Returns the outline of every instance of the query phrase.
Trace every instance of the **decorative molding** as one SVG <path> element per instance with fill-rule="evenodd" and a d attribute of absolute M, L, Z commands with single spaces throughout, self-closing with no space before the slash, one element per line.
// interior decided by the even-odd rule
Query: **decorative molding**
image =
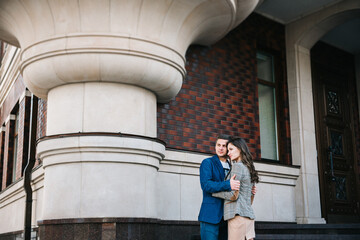
<path fill-rule="evenodd" d="M 109 39 L 101 44 L 105 49 L 118 49 L 118 47 L 109 47 L 108 43 L 112 44 L 113 46 L 117 46 L 116 42 L 117 43 L 125 43 L 129 49 L 129 43 L 132 41 L 142 44 L 136 47 L 131 47 L 134 49 L 146 46 L 156 46 L 167 51 L 173 52 L 178 58 L 182 59 L 183 64 L 185 64 L 186 60 L 183 55 L 176 50 L 158 42 L 153 41 L 148 39 L 135 37 L 127 35 L 123 35 L 110 33 L 108 34 L 101 32 L 98 33 L 94 32 L 90 34 L 86 33 L 72 33 L 65 36 L 61 35 L 51 37 L 34 43 L 24 48 L 21 54 L 22 59 L 24 57 L 28 58 L 26 55 L 29 50 L 34 47 L 38 47 L 43 44 L 48 42 L 50 47 L 51 47 L 52 42 L 64 40 L 67 45 L 60 45 L 58 49 L 61 50 L 66 46 L 66 49 L 79 49 L 79 45 L 71 39 L 84 38 L 83 40 L 90 40 L 91 42 L 87 43 L 88 47 L 93 46 L 92 42 L 96 41 L 96 39 Z M 46 49 L 41 52 L 48 52 Z M 71 45 L 78 46 L 76 47 L 71 47 Z M 87 46 L 85 45 L 81 44 L 81 46 Z"/>
<path fill-rule="evenodd" d="M 153 141 L 148 138 L 132 138 L 128 137 L 99 135 L 95 136 L 91 134 L 88 135 L 84 134 L 81 136 L 73 136 L 43 139 L 38 142 L 37 153 L 38 157 L 42 160 L 44 169 L 52 165 L 91 162 L 111 162 L 137 164 L 152 166 L 158 169 L 159 167 L 159 162 L 164 156 L 165 146 L 162 144 L 154 140 Z M 123 154 L 131 154 L 147 156 L 144 158 L 138 158 L 134 161 L 130 160 L 133 158 L 122 158 L 118 156 Z M 60 156 L 63 155 L 68 155 L 65 159 L 55 156 Z M 108 154 L 108 158 L 104 159 L 104 154 Z"/>
<path fill-rule="evenodd" d="M 6 63 L 1 66 L 0 73 L 1 80 L 0 85 L 0 106 L 2 106 L 9 93 L 11 88 L 20 75 L 20 63 L 21 59 L 20 54 L 20 49 L 12 46 L 9 46 L 4 57 Z"/>
<path fill-rule="evenodd" d="M 31 97 L 31 92 L 30 91 L 26 89 L 22 94 L 19 99 L 19 105 L 25 97 Z"/>
<path fill-rule="evenodd" d="M 11 120 L 15 120 L 16 119 L 16 115 L 12 114 L 10 114 L 6 119 L 4 123 L 6 124 L 4 125 L 9 124 L 7 123 Z"/>
<path fill-rule="evenodd" d="M 25 193 L 23 187 L 23 178 L 20 179 L 10 185 L 0 193 L 0 210 L 8 205 L 9 205 L 18 200 L 25 197 Z"/>
<path fill-rule="evenodd" d="M 40 97 L 46 98 L 49 90 L 62 85 L 78 82 L 95 82 L 99 81 L 129 84 L 141 87 L 153 91 L 157 96 L 159 101 L 167 101 L 176 95 L 181 87 L 182 82 L 186 75 L 185 63 L 185 59 L 177 50 L 159 43 L 145 39 L 129 37 L 125 35 L 105 34 L 102 33 L 84 34 L 77 33 L 64 36 L 56 36 L 33 44 L 23 50 L 21 56 L 22 62 L 20 67 L 25 79 L 25 83 L 32 92 Z M 73 58 L 81 64 L 72 67 Z M 87 72 L 90 67 L 92 69 L 91 73 Z M 41 71 L 40 75 L 37 73 Z"/>
<path fill-rule="evenodd" d="M 125 35 L 120 35 L 99 33 L 85 34 L 78 33 L 64 36 L 55 36 L 35 43 L 23 49 L 21 55 L 21 59 L 24 59 L 21 65 L 21 72 L 30 64 L 36 61 L 61 55 L 66 55 L 90 53 L 103 54 L 115 54 L 136 56 L 150 59 L 164 63 L 178 70 L 184 78 L 186 74 L 186 71 L 184 67 L 186 62 L 185 58 L 177 51 L 165 45 L 150 40 L 132 37 Z"/>
<path fill-rule="evenodd" d="M 23 178 L 20 178 L 20 179 L 12 184 L 2 191 L 0 193 L 0 209 L 26 196 L 23 187 Z M 32 187 L 34 192 L 42 188 L 43 188 L 44 172 L 43 168 L 39 166 L 32 174 Z"/>

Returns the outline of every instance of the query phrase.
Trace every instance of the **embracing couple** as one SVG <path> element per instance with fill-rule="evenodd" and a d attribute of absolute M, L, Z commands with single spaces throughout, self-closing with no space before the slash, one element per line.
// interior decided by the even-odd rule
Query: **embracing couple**
<path fill-rule="evenodd" d="M 200 181 L 203 194 L 203 200 L 199 215 L 201 238 L 203 240 L 234 240 L 232 239 L 241 240 L 245 239 L 249 240 L 255 238 L 254 212 L 251 206 L 256 189 L 255 184 L 260 180 L 254 166 L 252 156 L 245 141 L 241 138 L 234 138 L 223 135 L 218 137 L 215 145 L 216 155 L 212 157 L 203 160 L 200 167 Z"/>

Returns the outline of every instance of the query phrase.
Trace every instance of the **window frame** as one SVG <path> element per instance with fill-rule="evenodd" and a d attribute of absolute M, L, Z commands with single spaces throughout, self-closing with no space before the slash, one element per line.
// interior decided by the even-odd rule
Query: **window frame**
<path fill-rule="evenodd" d="M 17 103 L 12 110 L 10 114 L 10 119 L 8 123 L 9 125 L 10 123 L 9 130 L 8 139 L 7 157 L 6 162 L 7 160 L 6 179 L 6 187 L 10 186 L 12 184 L 16 181 L 16 171 L 17 165 L 16 167 L 17 161 L 17 149 L 15 149 L 15 134 L 16 117 L 19 111 L 19 104 Z M 15 150 L 16 150 L 16 159 L 14 159 L 15 154 Z M 12 120 L 11 116 L 14 116 Z"/>
<path fill-rule="evenodd" d="M 261 161 L 267 161 L 271 162 L 282 163 L 283 161 L 282 157 L 283 153 L 283 149 L 280 147 L 283 141 L 281 137 L 280 124 L 280 108 L 282 107 L 280 104 L 279 88 L 279 84 L 281 76 L 280 65 L 280 56 L 279 52 L 263 47 L 256 49 L 256 62 L 257 64 L 257 54 L 259 54 L 272 57 L 272 67 L 273 73 L 272 71 L 273 83 L 266 80 L 262 79 L 258 77 L 257 66 L 256 64 L 256 70 L 257 92 L 259 84 L 270 87 L 274 88 L 274 93 L 275 101 L 274 99 L 275 108 L 275 112 L 274 114 L 276 118 L 275 121 L 276 127 L 275 125 L 276 137 L 276 143 L 277 159 L 270 159 L 261 157 Z M 259 133 L 260 131 L 260 113 L 259 111 Z M 260 145 L 260 153 L 261 151 L 261 143 Z M 258 100 L 259 102 L 259 95 Z"/>
<path fill-rule="evenodd" d="M 4 157 L 5 141 L 5 137 L 6 133 L 5 130 L 5 126 L 1 126 L 0 139 L 1 144 L 0 147 L 0 193 L 2 190 L 3 181 L 4 171 L 4 161 L 5 163 Z"/>
<path fill-rule="evenodd" d="M 19 126 L 20 122 L 19 117 L 20 116 L 19 107 L 17 107 L 14 111 L 15 119 L 13 120 L 14 122 L 13 129 L 10 130 L 13 131 L 13 140 L 12 138 L 13 143 L 12 162 L 13 162 L 12 177 L 12 183 L 16 181 L 16 175 L 18 160 L 18 149 L 19 147 L 18 142 Z"/>

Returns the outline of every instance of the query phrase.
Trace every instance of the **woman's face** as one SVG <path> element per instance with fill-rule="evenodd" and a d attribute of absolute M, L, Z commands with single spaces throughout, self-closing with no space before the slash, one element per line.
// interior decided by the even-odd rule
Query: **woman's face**
<path fill-rule="evenodd" d="M 228 146 L 228 155 L 232 161 L 241 161 L 241 156 L 240 152 L 241 153 L 239 149 L 231 143 L 229 143 Z"/>

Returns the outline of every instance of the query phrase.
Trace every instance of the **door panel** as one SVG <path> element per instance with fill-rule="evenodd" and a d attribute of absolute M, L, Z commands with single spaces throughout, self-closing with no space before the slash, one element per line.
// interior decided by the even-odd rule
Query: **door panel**
<path fill-rule="evenodd" d="M 357 194 L 356 179 L 354 167 L 355 161 L 355 150 L 352 129 L 353 126 L 350 112 L 351 104 L 349 94 L 349 89 L 351 81 L 351 76 L 345 71 L 336 71 L 336 68 L 313 61 L 312 66 L 312 72 L 315 118 L 317 143 L 319 174 L 321 199 L 322 207 L 322 214 L 328 223 L 360 222 Z"/>

